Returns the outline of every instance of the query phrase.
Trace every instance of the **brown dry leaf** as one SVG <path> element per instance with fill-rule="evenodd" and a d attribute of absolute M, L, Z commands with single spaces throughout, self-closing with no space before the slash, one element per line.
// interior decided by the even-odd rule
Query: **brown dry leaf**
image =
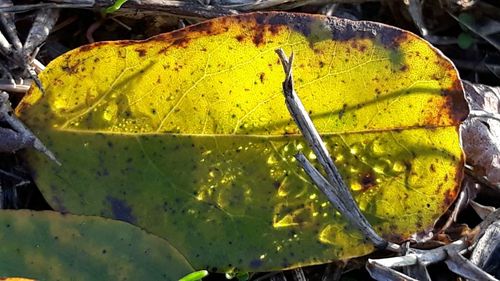
<path fill-rule="evenodd" d="M 491 184 L 500 187 L 500 122 L 494 119 L 488 118 L 469 117 L 462 125 L 462 141 L 468 164 L 473 166 L 476 174 L 480 176 L 485 176 Z M 464 87 L 469 104 L 472 111 L 484 111 L 491 114 L 496 114 L 500 113 L 500 87 L 492 87 L 480 84 L 474 84 L 464 81 Z"/>

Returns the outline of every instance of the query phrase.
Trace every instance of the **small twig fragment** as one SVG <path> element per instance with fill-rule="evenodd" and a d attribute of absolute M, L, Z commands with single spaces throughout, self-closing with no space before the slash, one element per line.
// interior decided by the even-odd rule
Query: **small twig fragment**
<path fill-rule="evenodd" d="M 498 253 L 500 250 L 500 221 L 497 221 L 490 225 L 489 225 L 484 234 L 478 241 L 475 246 L 470 258 L 471 262 L 484 270 L 493 274 L 496 272 L 497 277 L 500 270 L 500 266 L 498 263 Z"/>
<path fill-rule="evenodd" d="M 59 14 L 59 9 L 42 9 L 37 12 L 34 22 L 30 30 L 23 47 L 24 55 L 27 56 L 31 56 L 35 49 L 41 45 L 47 38 L 52 29 L 57 21 Z"/>
<path fill-rule="evenodd" d="M 421 281 L 431 281 L 431 279 L 428 271 L 426 266 L 425 266 L 417 259 L 415 264 L 404 267 L 403 268 L 403 273 L 408 276 L 418 280 Z"/>
<path fill-rule="evenodd" d="M 366 263 L 366 268 L 369 272 L 370 276 L 376 280 L 383 281 L 391 280 L 406 281 L 419 281 L 406 275 L 388 267 L 386 267 L 373 260 L 369 260 L 367 264 Z"/>
<path fill-rule="evenodd" d="M 5 30 L 7 38 L 9 39 L 15 51 L 20 52 L 22 48 L 22 44 L 17 33 L 17 31 L 13 14 L 9 13 L 4 13 L 0 12 L 0 22 L 3 26 Z M 12 1 L 8 0 L 0 0 L 0 9 L 10 7 L 14 7 Z"/>
<path fill-rule="evenodd" d="M 472 200 L 469 203 L 470 205 L 479 216 L 481 219 L 485 219 L 485 218 L 496 210 L 494 207 L 489 206 L 485 206 L 476 202 Z"/>
<path fill-rule="evenodd" d="M 498 281 L 498 280 L 462 256 L 462 255 L 455 251 L 447 251 L 448 257 L 445 261 L 446 264 L 451 271 L 461 276 L 471 280 L 484 281 Z"/>
<path fill-rule="evenodd" d="M 351 224 L 355 227 L 370 241 L 379 249 L 386 249 L 394 251 L 399 251 L 399 245 L 388 242 L 379 236 L 361 212 L 350 192 L 333 162 L 326 147 L 307 112 L 294 89 L 292 72 L 293 54 L 288 58 L 282 49 L 277 49 L 276 51 L 282 63 L 285 74 L 285 79 L 283 83 L 283 90 L 288 110 L 302 133 L 306 141 L 317 157 L 318 161 L 321 165 L 326 173 L 326 178 L 322 176 L 320 172 L 315 169 L 301 153 L 297 154 L 297 160 L 301 163 L 308 174 L 315 183 L 327 196 L 332 205 L 349 220 Z"/>
<path fill-rule="evenodd" d="M 18 147 L 13 147 L 8 149 L 20 149 L 26 147 L 26 145 L 31 146 L 37 150 L 43 153 L 50 159 L 59 165 L 62 165 L 56 158 L 54 154 L 24 125 L 14 114 L 9 101 L 9 95 L 5 92 L 0 92 L 0 121 L 4 121 L 10 125 L 12 129 L 11 131 L 4 131 L 4 133 L 11 133 L 15 132 L 17 137 L 21 140 Z"/>

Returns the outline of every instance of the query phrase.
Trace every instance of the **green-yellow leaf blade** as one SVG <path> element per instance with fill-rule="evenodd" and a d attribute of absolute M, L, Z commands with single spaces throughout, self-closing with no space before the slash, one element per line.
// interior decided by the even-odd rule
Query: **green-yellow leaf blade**
<path fill-rule="evenodd" d="M 287 111 L 281 89 L 284 74 L 274 50 L 279 47 L 295 54 L 294 72 L 296 89 L 313 119 L 362 210 L 380 234 L 394 241 L 401 241 L 413 233 L 427 229 L 455 198 L 462 174 L 463 159 L 458 136 L 458 125 L 467 113 L 460 81 L 452 64 L 426 42 L 407 32 L 380 24 L 306 15 L 279 13 L 260 13 L 217 19 L 142 41 L 103 42 L 81 47 L 54 60 L 40 76 L 48 94 L 42 98 L 38 89 L 32 89 L 16 112 L 55 153 L 63 165 L 59 168 L 38 154 L 30 153 L 28 159 L 36 174 L 35 179 L 47 199 L 54 208 L 80 214 L 102 215 L 131 222 L 169 240 L 198 268 L 228 270 L 235 267 L 249 271 L 260 271 L 312 264 L 362 255 L 374 250 L 334 210 L 314 187 L 292 156 L 302 150 L 314 160 Z"/>
<path fill-rule="evenodd" d="M 181 254 L 166 241 L 129 224 L 104 218 L 69 215 L 63 215 L 55 212 L 9 211 L 3 209 L 0 213 L 0 225 L 2 229 L 0 253 L 0 269 L 1 275 L 14 276 L 27 276 L 40 280 L 173 280 L 177 280 L 193 270 L 191 266 Z"/>

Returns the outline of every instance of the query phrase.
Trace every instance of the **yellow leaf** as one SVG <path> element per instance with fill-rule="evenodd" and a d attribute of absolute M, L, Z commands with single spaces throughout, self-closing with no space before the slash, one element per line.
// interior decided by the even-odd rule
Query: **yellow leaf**
<path fill-rule="evenodd" d="M 1 281 L 37 281 L 34 279 L 23 278 L 13 277 L 9 277 L 7 278 L 0 278 Z"/>
<path fill-rule="evenodd" d="M 34 152 L 27 155 L 38 185 L 53 208 L 79 214 L 100 215 L 128 221 L 169 240 L 195 267 L 221 271 L 237 268 L 250 271 L 264 271 L 319 263 L 367 254 L 374 249 L 327 203 L 326 198 L 316 190 L 293 158 L 299 150 L 314 158 L 302 139 L 285 106 L 281 86 L 284 75 L 274 49 L 279 48 L 295 53 L 294 75 L 296 88 L 361 209 L 380 235 L 397 243 L 413 233 L 429 229 L 455 198 L 462 175 L 463 157 L 459 142 L 458 125 L 468 112 L 455 68 L 441 53 L 413 34 L 381 24 L 301 14 L 257 13 L 216 19 L 143 41 L 123 41 L 95 43 L 73 50 L 51 62 L 40 76 L 47 93 L 44 97 L 33 87 L 18 108 L 17 113 L 55 153 L 63 165 L 59 167 Z"/>

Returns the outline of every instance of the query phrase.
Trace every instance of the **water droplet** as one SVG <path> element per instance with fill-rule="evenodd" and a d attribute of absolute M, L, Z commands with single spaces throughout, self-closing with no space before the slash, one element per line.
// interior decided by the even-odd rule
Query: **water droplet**
<path fill-rule="evenodd" d="M 350 148 L 350 153 L 354 155 L 357 155 L 361 153 L 363 149 L 363 148 L 360 143 L 357 143 L 353 144 Z"/>
<path fill-rule="evenodd" d="M 359 207 L 361 211 L 366 211 L 367 206 L 368 204 L 367 205 L 368 200 L 360 200 L 358 203 L 358 207 Z"/>
<path fill-rule="evenodd" d="M 269 156 L 266 162 L 267 164 L 272 165 L 278 163 L 278 162 L 274 155 L 270 155 L 272 156 Z"/>
<path fill-rule="evenodd" d="M 168 96 L 166 99 L 167 101 L 171 101 L 174 100 L 174 96 L 172 95 Z"/>
<path fill-rule="evenodd" d="M 315 194 L 313 194 L 309 196 L 309 199 L 313 200 L 318 197 L 317 196 L 316 194 Z"/>
<path fill-rule="evenodd" d="M 283 197 L 287 196 L 290 192 L 289 187 L 286 183 L 287 181 L 287 177 L 285 177 L 281 180 L 279 180 L 275 182 L 275 187 L 278 188 L 277 196 Z"/>
<path fill-rule="evenodd" d="M 385 150 L 383 146 L 379 140 L 374 140 L 371 144 L 371 145 L 370 149 L 373 155 L 378 156 L 385 154 Z"/>
<path fill-rule="evenodd" d="M 378 174 L 385 174 L 388 168 L 389 168 L 386 162 L 380 161 L 378 161 L 373 167 L 373 171 Z"/>
<path fill-rule="evenodd" d="M 400 161 L 395 161 L 392 167 L 392 169 L 394 172 L 399 173 L 404 172 L 406 168 L 404 164 Z"/>
<path fill-rule="evenodd" d="M 277 216 L 277 214 L 273 219 L 273 227 L 275 228 L 279 228 L 293 226 L 298 225 L 298 223 L 294 222 L 293 216 L 289 214 L 288 214 L 283 217 L 284 218 L 279 219 Z"/>
<path fill-rule="evenodd" d="M 294 126 L 285 126 L 284 130 L 285 132 L 285 134 L 297 134 L 298 132 L 298 128 Z"/>
<path fill-rule="evenodd" d="M 288 191 L 286 190 L 284 190 L 286 189 L 281 187 L 284 185 L 280 185 L 280 187 L 278 191 L 278 196 L 281 197 L 286 197 L 284 196 L 288 195 Z"/>
<path fill-rule="evenodd" d="M 344 154 L 338 154 L 337 156 L 336 154 L 335 161 L 335 162 L 339 164 L 344 162 L 345 158 L 343 155 Z"/>
<path fill-rule="evenodd" d="M 237 276 L 237 272 L 235 272 L 235 268 L 230 268 L 228 272 L 225 272 L 225 277 L 227 280 L 231 280 Z"/>
<path fill-rule="evenodd" d="M 308 157 L 310 160 L 314 160 L 317 159 L 317 158 L 313 151 L 311 151 L 310 153 L 309 151 Z"/>
<path fill-rule="evenodd" d="M 363 189 L 363 188 L 359 182 L 355 181 L 353 181 L 350 185 L 351 190 L 355 191 L 359 191 Z"/>
<path fill-rule="evenodd" d="M 283 151 L 285 152 L 288 152 L 290 148 L 290 145 L 288 143 L 283 147 Z"/>

